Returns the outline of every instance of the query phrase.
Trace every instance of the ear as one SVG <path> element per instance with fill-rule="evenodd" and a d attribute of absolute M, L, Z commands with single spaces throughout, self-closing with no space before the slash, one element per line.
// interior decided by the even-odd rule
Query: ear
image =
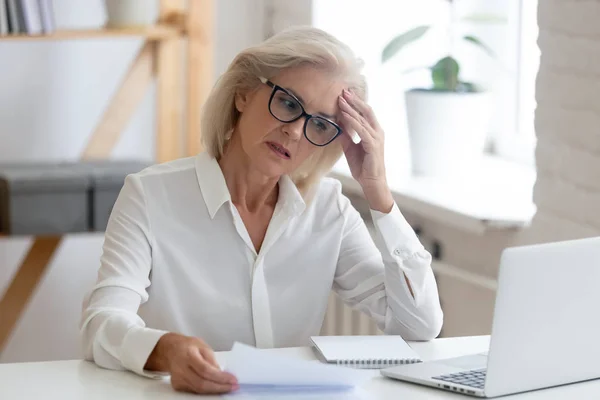
<path fill-rule="evenodd" d="M 240 113 L 244 112 L 245 108 L 246 108 L 248 103 L 249 103 L 250 97 L 248 93 L 244 93 L 237 91 L 235 97 L 235 104 L 236 108 Z"/>

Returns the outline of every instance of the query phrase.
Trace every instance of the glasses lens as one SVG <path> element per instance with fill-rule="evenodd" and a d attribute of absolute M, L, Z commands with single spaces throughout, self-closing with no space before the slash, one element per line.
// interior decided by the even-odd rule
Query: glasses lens
<path fill-rule="evenodd" d="M 270 103 L 270 109 L 273 115 L 278 119 L 284 122 L 288 122 L 293 120 L 299 117 L 303 113 L 303 109 L 296 99 L 281 90 L 277 90 L 273 96 Z"/>
<path fill-rule="evenodd" d="M 306 134 L 308 139 L 312 142 L 317 145 L 322 145 L 326 144 L 332 140 L 338 133 L 338 129 L 336 125 L 327 120 L 320 117 L 311 117 L 307 123 L 306 128 Z"/>

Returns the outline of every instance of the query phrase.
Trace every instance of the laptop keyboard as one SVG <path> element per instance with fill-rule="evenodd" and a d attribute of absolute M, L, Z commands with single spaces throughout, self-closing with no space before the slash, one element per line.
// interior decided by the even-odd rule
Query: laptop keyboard
<path fill-rule="evenodd" d="M 483 389 L 485 381 L 486 375 L 486 369 L 480 369 L 476 370 L 471 370 L 462 372 L 438 376 L 432 378 L 434 379 L 441 380 L 447 382 L 468 386 L 479 389 Z"/>

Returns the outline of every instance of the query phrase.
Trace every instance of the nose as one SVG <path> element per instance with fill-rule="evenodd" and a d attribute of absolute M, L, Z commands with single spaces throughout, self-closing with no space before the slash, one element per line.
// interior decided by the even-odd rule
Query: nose
<path fill-rule="evenodd" d="M 306 117 L 304 116 L 294 121 L 289 123 L 285 123 L 283 127 L 283 132 L 293 140 L 300 140 L 303 135 L 303 131 Z"/>

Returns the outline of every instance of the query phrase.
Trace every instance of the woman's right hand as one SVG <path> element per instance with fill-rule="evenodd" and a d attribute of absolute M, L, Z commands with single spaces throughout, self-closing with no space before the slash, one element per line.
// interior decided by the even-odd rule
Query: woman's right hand
<path fill-rule="evenodd" d="M 145 368 L 149 370 L 168 372 L 171 377 L 171 385 L 175 390 L 203 394 L 219 394 L 233 391 L 238 388 L 237 379 L 229 373 L 222 371 L 214 356 L 212 349 L 201 339 L 173 333 L 167 333 L 161 337 L 147 361 Z"/>

